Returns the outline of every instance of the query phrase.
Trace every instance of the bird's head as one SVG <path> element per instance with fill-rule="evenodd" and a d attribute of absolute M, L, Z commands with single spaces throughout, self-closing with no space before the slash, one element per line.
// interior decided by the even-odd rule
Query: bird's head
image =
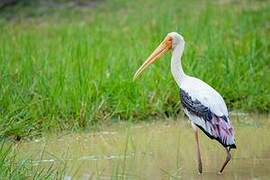
<path fill-rule="evenodd" d="M 184 45 L 184 37 L 179 34 L 175 32 L 170 32 L 172 33 L 168 33 L 166 37 L 164 39 L 159 45 L 146 60 L 136 72 L 134 75 L 133 80 L 135 80 L 149 65 L 153 63 L 157 60 L 163 55 L 170 50 L 173 50 L 176 46 L 180 44 Z"/>

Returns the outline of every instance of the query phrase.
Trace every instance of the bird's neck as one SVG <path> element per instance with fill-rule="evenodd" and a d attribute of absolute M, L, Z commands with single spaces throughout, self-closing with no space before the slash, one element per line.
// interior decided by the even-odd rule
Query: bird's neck
<path fill-rule="evenodd" d="M 185 74 L 183 70 L 181 62 L 181 58 L 183 53 L 184 47 L 184 43 L 180 43 L 174 48 L 172 52 L 171 65 L 171 72 L 173 76 L 174 79 L 180 88 L 181 81 L 182 82 L 186 75 Z"/>

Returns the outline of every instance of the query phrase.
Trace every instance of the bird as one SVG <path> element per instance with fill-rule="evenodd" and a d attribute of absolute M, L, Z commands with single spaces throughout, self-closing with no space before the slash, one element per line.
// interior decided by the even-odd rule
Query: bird
<path fill-rule="evenodd" d="M 202 172 L 202 167 L 201 152 L 198 134 L 199 129 L 211 139 L 215 140 L 221 144 L 225 148 L 226 154 L 226 158 L 218 173 L 221 174 L 228 163 L 231 159 L 231 149 L 236 149 L 234 134 L 234 129 L 230 121 L 227 107 L 223 98 L 215 89 L 203 81 L 195 77 L 188 75 L 183 71 L 181 59 L 185 46 L 185 41 L 182 35 L 176 32 L 170 32 L 153 52 L 139 68 L 135 73 L 132 80 L 136 80 L 141 73 L 150 65 L 152 64 L 168 51 L 172 51 L 171 62 L 171 73 L 179 88 L 181 103 L 184 112 L 189 119 L 195 136 L 197 160 L 197 168 L 200 175 Z"/>

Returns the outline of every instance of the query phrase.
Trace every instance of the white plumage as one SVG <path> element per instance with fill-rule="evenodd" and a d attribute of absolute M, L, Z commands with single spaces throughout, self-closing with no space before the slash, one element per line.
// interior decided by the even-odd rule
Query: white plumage
<path fill-rule="evenodd" d="M 222 115 L 228 116 L 228 112 L 227 107 L 223 99 L 219 93 L 214 89 L 210 86 L 201 80 L 194 77 L 186 76 L 185 77 L 180 85 L 180 88 L 184 90 L 190 95 L 193 100 L 197 100 L 201 102 L 204 106 L 208 107 L 213 113 L 219 116 L 224 116 Z"/>
<path fill-rule="evenodd" d="M 226 160 L 223 165 L 219 172 L 221 173 L 231 158 L 230 149 L 232 148 L 236 148 L 234 140 L 234 133 L 232 125 L 231 125 L 228 112 L 227 107 L 221 95 L 213 88 L 201 80 L 194 77 L 189 76 L 185 74 L 182 68 L 181 59 L 184 50 L 185 44 L 184 38 L 179 34 L 175 32 L 170 32 L 165 38 L 152 54 L 151 54 L 143 64 L 137 71 L 134 76 L 135 80 L 143 70 L 153 63 L 166 52 L 171 49 L 172 50 L 171 67 L 171 72 L 173 77 L 180 89 L 181 102 L 185 113 L 189 118 L 191 120 L 193 129 L 194 129 L 196 142 L 197 146 L 198 168 L 199 172 L 202 173 L 202 163 L 201 159 L 197 127 L 201 129 L 206 135 L 212 139 L 215 139 L 225 147 L 227 154 Z"/>
<path fill-rule="evenodd" d="M 203 81 L 199 79 L 185 74 L 182 68 L 181 57 L 184 50 L 185 42 L 183 37 L 177 33 L 173 32 L 168 35 L 173 37 L 173 41 L 175 41 L 172 46 L 171 71 L 173 76 L 181 91 L 183 91 L 187 94 L 187 98 L 191 98 L 190 102 L 185 102 L 190 104 L 187 106 L 191 108 L 184 107 L 184 111 L 191 121 L 207 134 L 210 138 L 218 140 L 223 146 L 227 147 L 227 146 L 235 148 L 233 129 L 230 122 L 227 107 L 221 95 L 213 88 Z M 184 100 L 182 99 L 182 105 Z M 206 110 L 209 109 L 209 111 Z"/>

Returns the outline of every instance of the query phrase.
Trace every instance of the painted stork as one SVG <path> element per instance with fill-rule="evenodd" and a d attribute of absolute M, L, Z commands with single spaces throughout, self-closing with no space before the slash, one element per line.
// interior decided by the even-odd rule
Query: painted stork
<path fill-rule="evenodd" d="M 201 175 L 202 171 L 202 164 L 199 141 L 198 136 L 198 128 L 202 130 L 209 138 L 217 140 L 225 149 L 227 154 L 226 159 L 221 168 L 219 172 L 221 174 L 227 164 L 231 159 L 231 155 L 230 151 L 232 148 L 236 148 L 234 137 L 234 131 L 229 119 L 228 111 L 225 103 L 221 95 L 217 91 L 207 84 L 201 80 L 190 76 L 185 74 L 182 68 L 181 59 L 184 50 L 185 42 L 183 36 L 175 32 L 170 32 L 160 44 L 141 66 L 134 75 L 134 80 L 151 64 L 153 63 L 169 50 L 172 50 L 171 67 L 171 72 L 173 77 L 180 89 L 180 93 L 181 103 L 183 107 L 185 113 L 190 120 L 195 134 L 196 146 L 197 150 L 198 170 Z"/>

